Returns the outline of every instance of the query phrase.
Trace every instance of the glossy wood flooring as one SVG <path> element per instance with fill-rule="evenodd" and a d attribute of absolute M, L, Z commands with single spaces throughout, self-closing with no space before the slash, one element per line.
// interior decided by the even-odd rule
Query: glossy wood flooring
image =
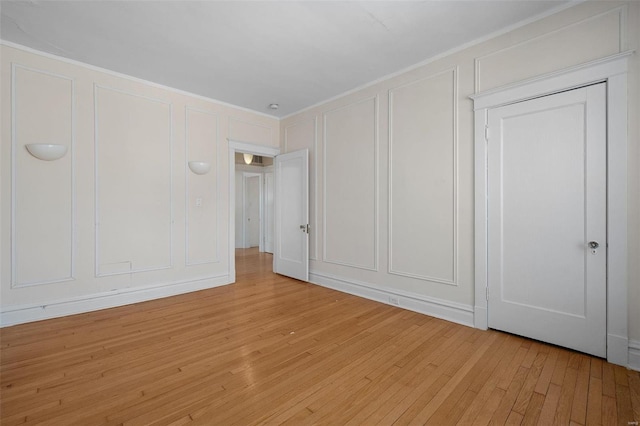
<path fill-rule="evenodd" d="M 180 425 L 323 424 L 327 425 L 454 424 L 629 425 L 640 419 L 640 374 L 585 355 L 498 332 L 481 331 L 271 274 L 271 257 L 253 250 L 239 250 L 237 284 L 175 297 L 80 315 L 1 329 L 1 424 L 102 425 Z"/>

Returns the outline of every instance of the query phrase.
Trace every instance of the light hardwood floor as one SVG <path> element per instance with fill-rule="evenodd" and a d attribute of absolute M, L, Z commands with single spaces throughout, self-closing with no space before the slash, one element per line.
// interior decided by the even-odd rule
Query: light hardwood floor
<path fill-rule="evenodd" d="M 69 317 L 1 329 L 1 424 L 102 425 L 177 425 L 324 424 L 329 425 L 458 424 L 625 425 L 640 420 L 640 374 L 605 362 L 601 359 L 495 331 L 481 331 L 275 275 L 271 271 L 271 256 L 252 249 L 237 251 L 237 284 L 165 299 Z"/>

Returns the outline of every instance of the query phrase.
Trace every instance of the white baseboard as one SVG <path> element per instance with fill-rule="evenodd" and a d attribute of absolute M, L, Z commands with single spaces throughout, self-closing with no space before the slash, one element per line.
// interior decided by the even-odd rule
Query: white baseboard
<path fill-rule="evenodd" d="M 628 367 L 633 370 L 640 371 L 640 341 L 633 340 L 629 340 L 628 349 Z"/>
<path fill-rule="evenodd" d="M 431 316 L 471 327 L 474 326 L 473 306 L 424 296 L 392 289 L 375 287 L 367 283 L 346 279 L 323 273 L 310 271 L 310 282 L 319 285 L 357 296 Z M 392 299 L 398 303 L 392 303 Z"/>
<path fill-rule="evenodd" d="M 628 359 L 629 343 L 628 338 L 612 334 L 607 334 L 607 361 L 614 364 L 619 365 L 626 367 L 628 366 Z"/>
<path fill-rule="evenodd" d="M 58 300 L 42 304 L 37 304 L 3 307 L 0 313 L 0 327 L 3 327 L 87 312 L 131 304 L 220 286 L 232 283 L 228 274 L 189 281 L 184 281 L 141 287 L 121 289 L 84 296 Z"/>

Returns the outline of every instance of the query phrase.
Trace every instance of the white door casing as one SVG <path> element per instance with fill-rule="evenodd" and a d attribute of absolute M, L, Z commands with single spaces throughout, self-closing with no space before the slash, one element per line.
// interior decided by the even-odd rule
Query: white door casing
<path fill-rule="evenodd" d="M 280 155 L 275 158 L 275 237 L 274 272 L 308 282 L 309 272 L 309 225 L 308 149 L 302 150 Z"/>
<path fill-rule="evenodd" d="M 602 357 L 606 354 L 606 83 L 594 85 L 492 109 L 488 111 L 488 284 L 489 290 L 488 317 L 489 327 L 506 331 L 567 347 Z M 589 248 L 589 241 L 600 246 L 596 249 Z"/>
<path fill-rule="evenodd" d="M 488 193 L 487 178 L 487 159 L 486 128 L 489 109 L 600 82 L 607 82 L 607 158 L 607 274 L 607 361 L 626 367 L 628 363 L 628 301 L 627 265 L 628 261 L 627 236 L 627 78 L 628 58 L 634 52 L 628 51 L 555 72 L 470 96 L 474 102 L 474 186 L 475 190 L 474 251 L 474 284 L 475 290 L 474 323 L 477 328 L 486 329 L 488 325 L 487 305 L 488 241 L 487 228 L 488 220 L 487 197 Z"/>

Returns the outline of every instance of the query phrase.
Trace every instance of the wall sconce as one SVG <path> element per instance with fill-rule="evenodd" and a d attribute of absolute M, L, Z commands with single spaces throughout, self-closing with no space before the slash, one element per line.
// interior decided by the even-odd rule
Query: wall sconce
<path fill-rule="evenodd" d="M 209 172 L 211 167 L 210 163 L 206 162 L 198 161 L 190 161 L 189 160 L 188 165 L 191 171 L 195 174 L 199 175 L 203 175 Z"/>
<path fill-rule="evenodd" d="M 67 151 L 67 147 L 65 145 L 53 144 L 25 144 L 26 148 L 31 155 L 41 160 L 46 161 L 51 161 L 56 160 L 61 158 L 65 155 Z"/>
<path fill-rule="evenodd" d="M 253 159 L 253 154 L 249 154 L 245 153 L 243 154 L 244 162 L 248 165 L 250 165 L 252 163 Z"/>

